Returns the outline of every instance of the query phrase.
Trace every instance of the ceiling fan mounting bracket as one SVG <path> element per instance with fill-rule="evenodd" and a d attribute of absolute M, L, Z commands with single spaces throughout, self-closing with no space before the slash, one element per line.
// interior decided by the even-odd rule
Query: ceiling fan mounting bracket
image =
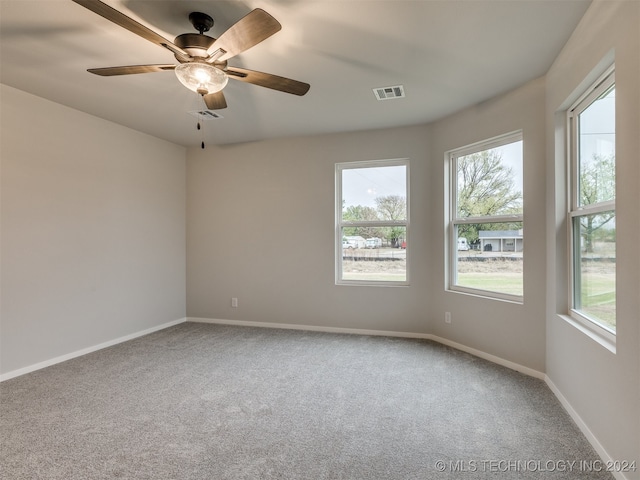
<path fill-rule="evenodd" d="M 193 12 L 189 14 L 189 19 L 192 24 L 197 31 L 201 34 L 210 30 L 214 23 L 213 17 L 201 12 Z"/>

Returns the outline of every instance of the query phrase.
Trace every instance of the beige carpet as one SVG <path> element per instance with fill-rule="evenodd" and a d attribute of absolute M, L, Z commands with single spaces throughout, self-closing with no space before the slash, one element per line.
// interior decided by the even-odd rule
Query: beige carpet
<path fill-rule="evenodd" d="M 0 478 L 5 479 L 216 479 L 417 479 L 446 478 L 598 479 L 613 478 L 597 469 L 598 456 L 543 382 L 433 342 L 415 340 L 187 323 L 5 382 L 0 385 Z"/>

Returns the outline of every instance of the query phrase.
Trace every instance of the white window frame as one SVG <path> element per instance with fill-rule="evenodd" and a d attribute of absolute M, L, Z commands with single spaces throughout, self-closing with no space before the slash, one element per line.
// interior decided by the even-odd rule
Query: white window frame
<path fill-rule="evenodd" d="M 446 157 L 448 164 L 449 187 L 448 204 L 448 226 L 445 239 L 448 250 L 446 272 L 446 289 L 449 291 L 462 293 L 511 302 L 524 303 L 524 295 L 513 295 L 489 290 L 479 289 L 463 286 L 457 284 L 457 237 L 456 233 L 458 225 L 489 223 L 500 223 L 521 222 L 524 230 L 524 215 L 502 215 L 471 217 L 457 218 L 458 183 L 457 172 L 457 159 L 464 156 L 499 147 L 512 143 L 523 141 L 523 130 L 518 130 L 447 152 Z M 523 196 L 523 211 L 524 207 L 524 194 Z"/>
<path fill-rule="evenodd" d="M 410 163 L 408 158 L 399 158 L 397 159 L 389 159 L 336 163 L 335 168 L 336 209 L 335 214 L 335 281 L 336 285 L 384 286 L 410 286 L 410 227 Z M 404 166 L 406 175 L 406 220 L 400 221 L 343 221 L 342 216 L 342 171 L 350 169 L 355 169 L 381 167 L 392 167 L 394 166 Z M 406 272 L 405 281 L 358 280 L 343 279 L 342 262 L 343 258 L 342 237 L 342 229 L 346 227 L 404 227 L 407 245 L 406 252 Z"/>
<path fill-rule="evenodd" d="M 568 316 L 589 332 L 604 340 L 609 344 L 616 345 L 616 331 L 607 327 L 600 322 L 575 308 L 575 289 L 579 287 L 579 283 L 576 277 L 576 253 L 577 255 L 574 237 L 574 227 L 576 218 L 612 211 L 616 212 L 615 200 L 580 206 L 579 197 L 579 186 L 578 129 L 577 120 L 580 114 L 592 105 L 598 98 L 615 85 L 615 67 L 611 65 L 567 111 L 567 130 L 568 142 L 567 162 L 568 172 L 567 197 L 568 212 L 567 217 L 568 239 L 568 301 L 569 309 Z"/>

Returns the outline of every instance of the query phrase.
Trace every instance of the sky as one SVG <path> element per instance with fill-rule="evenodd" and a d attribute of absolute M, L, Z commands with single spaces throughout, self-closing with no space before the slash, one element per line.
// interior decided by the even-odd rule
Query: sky
<path fill-rule="evenodd" d="M 519 141 L 491 149 L 500 152 L 502 159 L 502 164 L 511 169 L 513 176 L 513 188 L 522 192 L 523 190 L 523 141 Z"/>
<path fill-rule="evenodd" d="M 345 201 L 345 208 L 357 205 L 367 206 L 376 208 L 375 198 L 392 195 L 398 195 L 406 198 L 406 166 L 387 166 L 385 167 L 351 168 L 342 170 L 342 182 L 343 198 Z"/>
<path fill-rule="evenodd" d="M 599 154 L 605 156 L 615 154 L 615 88 L 605 96 L 595 101 L 586 109 L 580 115 L 580 150 L 581 162 L 588 162 L 592 159 L 594 154 Z"/>

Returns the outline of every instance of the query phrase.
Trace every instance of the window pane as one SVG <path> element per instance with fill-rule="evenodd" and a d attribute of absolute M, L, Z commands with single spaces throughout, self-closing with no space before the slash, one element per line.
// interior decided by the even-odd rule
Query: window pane
<path fill-rule="evenodd" d="M 371 227 L 360 228 L 346 227 L 342 229 L 342 280 L 397 282 L 403 282 L 407 281 L 406 268 L 406 227 L 397 227 L 377 227 L 373 233 Z M 372 233 L 376 236 L 369 236 Z"/>
<path fill-rule="evenodd" d="M 406 165 L 393 166 L 342 169 L 342 221 L 407 220 L 406 195 L 407 190 L 406 179 Z"/>
<path fill-rule="evenodd" d="M 523 235 L 522 222 L 490 223 L 463 225 L 455 225 L 457 242 L 456 285 L 464 287 L 518 296 L 523 296 Z"/>
<path fill-rule="evenodd" d="M 616 245 L 615 211 L 610 211 L 599 214 L 574 217 L 574 280 L 574 309 L 615 332 L 616 322 Z"/>
<path fill-rule="evenodd" d="M 590 205 L 615 199 L 615 88 L 613 87 L 587 107 L 579 116 L 579 127 L 578 138 L 579 145 L 578 156 L 579 183 L 578 202 L 580 206 Z"/>
<path fill-rule="evenodd" d="M 522 214 L 523 186 L 522 163 L 522 140 L 501 146 L 458 157 L 456 161 L 457 185 L 456 218 L 476 217 L 497 215 Z"/>

